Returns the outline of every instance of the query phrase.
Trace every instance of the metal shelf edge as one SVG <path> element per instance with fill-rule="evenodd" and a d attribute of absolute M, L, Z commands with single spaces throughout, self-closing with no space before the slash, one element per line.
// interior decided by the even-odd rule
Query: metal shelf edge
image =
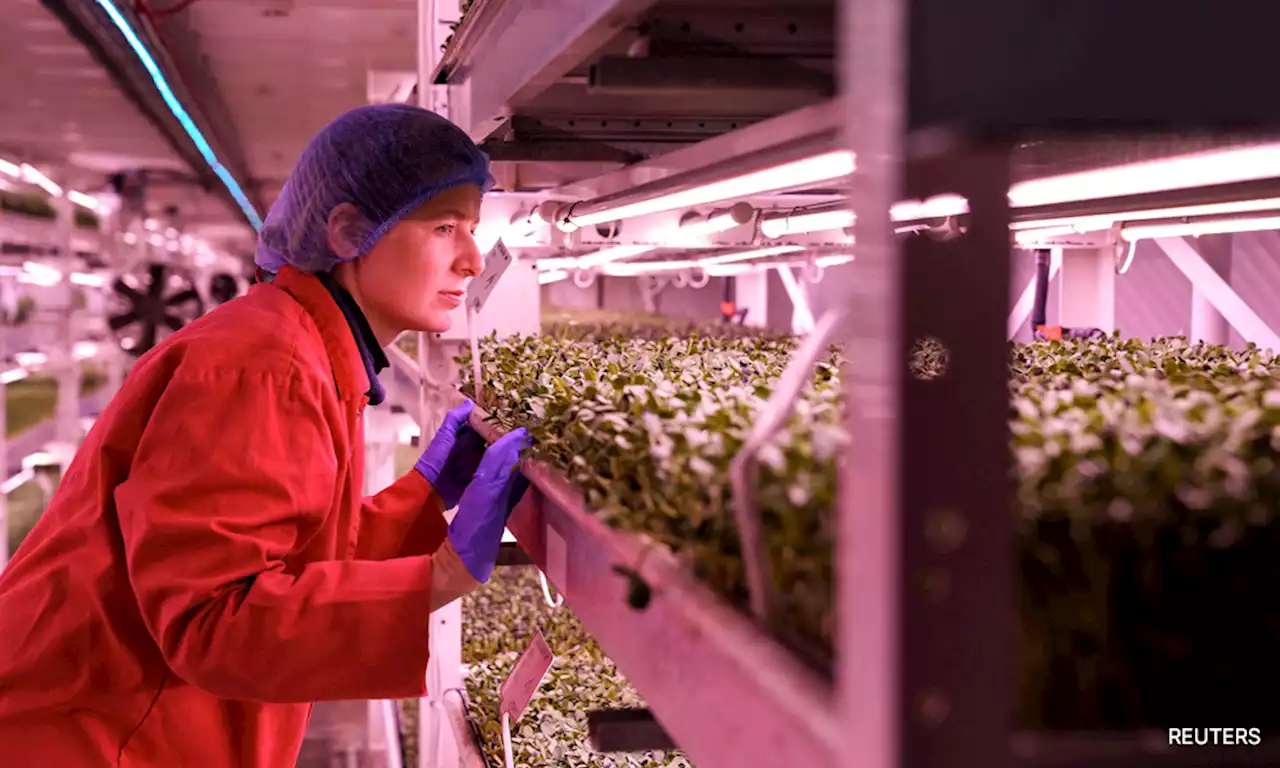
<path fill-rule="evenodd" d="M 828 765 L 839 752 L 831 687 L 677 564 L 665 550 L 647 549 L 641 537 L 612 530 L 583 508 L 580 495 L 556 470 L 536 461 L 525 461 L 521 468 L 533 486 L 508 521 L 508 528 L 642 697 L 671 737 L 699 768 L 739 768 L 744 765 Z M 649 606 L 642 611 L 627 607 L 627 581 L 613 571 L 615 565 L 637 569 L 653 591 Z M 485 415 L 478 407 L 471 424 L 490 442 L 501 434 L 497 426 L 483 421 Z"/>
<path fill-rule="evenodd" d="M 643 184 L 651 184 L 680 175 L 703 172 L 715 166 L 732 162 L 750 163 L 756 158 L 759 166 L 749 170 L 761 170 L 775 165 L 770 156 L 791 147 L 809 146 L 815 154 L 839 149 L 839 134 L 844 114 L 844 101 L 837 97 L 765 120 L 601 175 L 568 183 L 548 192 L 551 197 L 585 199 L 602 197 L 632 190 Z"/>

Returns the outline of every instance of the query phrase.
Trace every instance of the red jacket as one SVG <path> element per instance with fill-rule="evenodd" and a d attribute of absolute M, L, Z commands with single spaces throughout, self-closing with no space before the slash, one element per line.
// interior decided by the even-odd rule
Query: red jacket
<path fill-rule="evenodd" d="M 85 440 L 43 517 L 0 575 L 0 765 L 9 768 L 139 766 L 153 768 L 282 768 L 294 765 L 314 700 L 420 697 L 425 690 L 431 559 L 447 533 L 441 502 L 417 471 L 371 499 L 361 499 L 363 460 L 362 417 L 370 384 L 351 330 L 337 305 L 317 279 L 286 268 L 276 278 L 194 322 L 141 358 Z"/>

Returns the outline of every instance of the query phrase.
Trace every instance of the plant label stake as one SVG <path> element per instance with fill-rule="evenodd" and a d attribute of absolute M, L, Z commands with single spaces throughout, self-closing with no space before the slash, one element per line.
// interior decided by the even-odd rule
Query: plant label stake
<path fill-rule="evenodd" d="M 537 630 L 530 642 L 529 646 L 517 662 L 511 673 L 500 687 L 500 713 L 514 723 L 520 719 L 553 662 L 554 656 L 541 631 Z"/>
<path fill-rule="evenodd" d="M 513 257 L 499 238 L 486 260 L 485 270 L 468 285 L 466 300 L 466 314 L 471 352 L 477 405 L 484 408 L 482 370 L 475 317 L 482 309 L 497 283 L 513 261 Z"/>

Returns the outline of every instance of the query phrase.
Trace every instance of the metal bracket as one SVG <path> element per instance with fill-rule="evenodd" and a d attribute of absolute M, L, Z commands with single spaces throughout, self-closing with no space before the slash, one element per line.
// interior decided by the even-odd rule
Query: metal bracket
<path fill-rule="evenodd" d="M 677 745 L 648 708 L 628 708 L 626 709 L 594 710 L 587 713 L 588 723 L 588 737 L 593 751 L 601 753 L 636 752 L 677 749 Z"/>
<path fill-rule="evenodd" d="M 496 564 L 499 566 L 523 566 L 534 565 L 534 561 L 529 556 L 515 541 L 508 542 L 500 542 Z"/>

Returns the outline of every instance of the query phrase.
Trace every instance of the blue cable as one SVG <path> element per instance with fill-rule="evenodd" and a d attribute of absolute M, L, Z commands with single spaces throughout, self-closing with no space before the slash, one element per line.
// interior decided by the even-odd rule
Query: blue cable
<path fill-rule="evenodd" d="M 242 189 L 231 174 L 220 162 L 206 140 L 173 93 L 155 61 L 129 24 L 110 0 L 96 0 L 123 35 L 150 75 L 157 89 L 173 115 L 181 124 L 214 173 L 219 178 L 248 218 L 255 231 L 260 231 L 263 225 L 262 219 Z"/>

